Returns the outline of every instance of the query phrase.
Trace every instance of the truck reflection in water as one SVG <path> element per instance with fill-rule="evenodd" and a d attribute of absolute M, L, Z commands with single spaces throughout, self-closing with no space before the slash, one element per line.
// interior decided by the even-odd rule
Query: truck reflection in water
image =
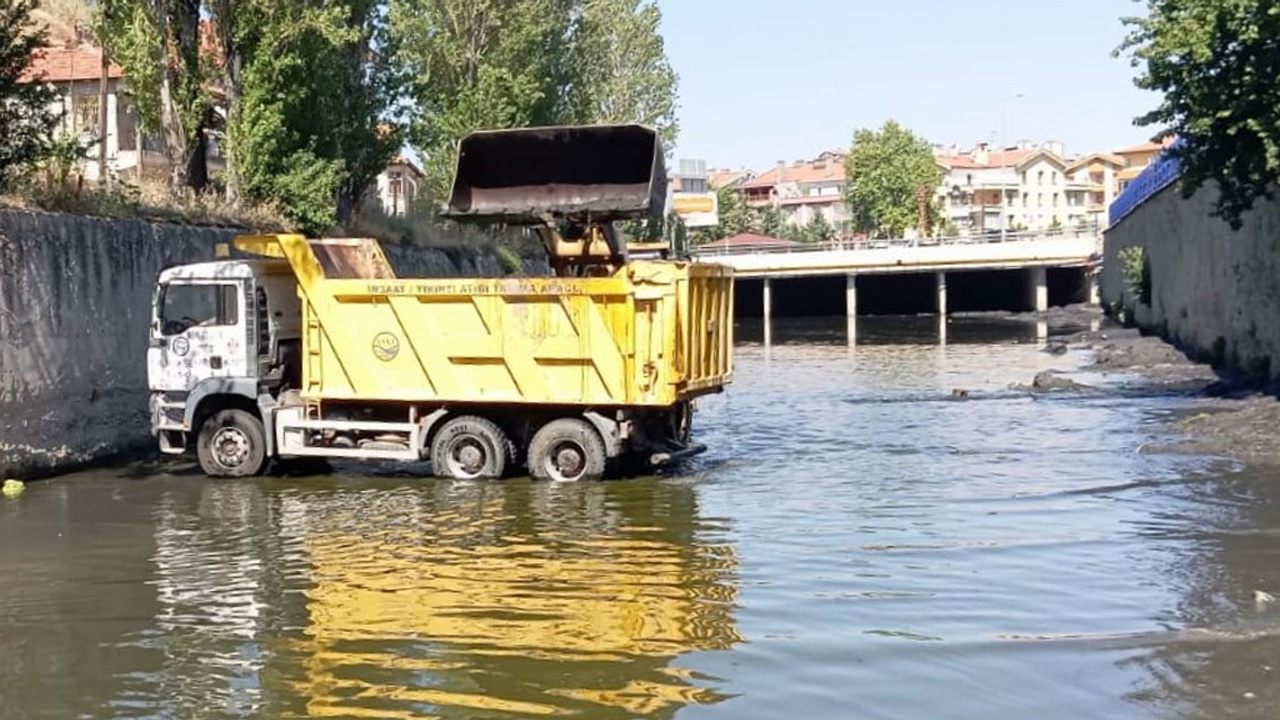
<path fill-rule="evenodd" d="M 694 503 L 691 489 L 670 484 L 644 507 L 619 503 L 610 484 L 563 486 L 542 484 L 514 486 L 443 486 L 436 498 L 409 492 L 367 496 L 354 506 L 342 496 L 286 498 L 285 514 L 306 516 L 301 529 L 313 572 L 308 607 L 306 678 L 298 693 L 308 697 L 308 715 L 408 717 L 427 715 L 471 717 L 476 710 L 545 716 L 576 708 L 596 718 L 608 707 L 620 715 L 669 714 L 682 705 L 717 701 L 719 697 L 670 664 L 672 659 L 688 651 L 725 649 L 739 641 L 733 622 L 735 555 L 730 547 L 698 545 L 693 537 Z"/>
<path fill-rule="evenodd" d="M 737 557 L 734 548 L 716 539 L 725 534 L 725 524 L 699 519 L 692 487 L 674 482 L 545 484 L 517 481 L 500 484 L 438 484 L 396 487 L 297 488 L 274 494 L 262 486 L 240 485 L 270 508 L 250 513 L 274 528 L 262 555 L 179 565 L 236 568 L 235 577 L 160 569 L 161 624 L 171 633 L 197 597 L 220 597 L 219 608 L 236 607 L 237 622 L 199 622 L 219 640 L 191 645 L 181 664 L 196 664 L 190 652 L 206 646 L 208 666 L 227 688 L 203 694 L 209 705 L 276 716 L 415 718 L 574 715 L 586 717 L 670 717 L 686 705 L 718 702 L 717 680 L 681 667 L 675 660 L 686 653 L 727 649 L 741 641 L 735 627 Z M 193 538 L 180 520 L 161 524 L 159 565 Z M 287 587 L 252 591 L 235 578 L 268 575 Z M 257 562 L 281 562 L 285 568 L 241 573 Z M 263 607 L 254 597 L 273 596 L 272 607 Z"/>

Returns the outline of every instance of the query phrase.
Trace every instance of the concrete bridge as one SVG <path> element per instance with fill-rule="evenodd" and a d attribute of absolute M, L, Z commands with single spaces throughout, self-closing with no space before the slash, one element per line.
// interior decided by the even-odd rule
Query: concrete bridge
<path fill-rule="evenodd" d="M 910 240 L 867 240 L 812 245 L 724 248 L 693 253 L 700 259 L 733 266 L 740 289 L 760 283 L 760 313 L 765 321 L 766 335 L 775 311 L 774 286 L 779 280 L 802 286 L 807 304 L 830 309 L 832 300 L 819 294 L 843 291 L 844 311 L 851 319 L 859 314 L 859 291 L 896 295 L 919 295 L 927 285 L 932 296 L 927 303 L 915 297 L 911 310 L 935 312 L 944 319 L 950 306 L 949 277 L 958 290 L 971 294 L 1000 295 L 985 299 L 992 307 L 968 305 L 962 309 L 1048 310 L 1051 298 L 1051 272 L 1056 281 L 1071 286 L 1061 298 L 1097 303 L 1097 272 L 1101 255 L 1101 234 L 1096 228 L 1082 230 Z M 740 293 L 746 307 L 754 308 L 752 293 Z M 903 276 L 898 281 L 884 282 L 890 276 Z M 845 279 L 841 286 L 833 286 L 832 280 Z"/>

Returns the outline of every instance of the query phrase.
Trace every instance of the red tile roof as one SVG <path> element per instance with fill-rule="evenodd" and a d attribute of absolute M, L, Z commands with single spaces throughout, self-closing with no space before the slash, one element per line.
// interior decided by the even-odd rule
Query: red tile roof
<path fill-rule="evenodd" d="M 1148 142 L 1115 151 L 1115 155 L 1123 155 L 1136 154 L 1161 151 L 1172 145 L 1176 139 L 1172 137 L 1168 137 L 1159 142 Z"/>
<path fill-rule="evenodd" d="M 781 182 L 798 183 L 843 182 L 845 178 L 845 169 L 842 156 L 829 159 L 823 159 L 774 168 L 739 186 L 743 188 L 762 188 L 773 187 Z"/>
<path fill-rule="evenodd" d="M 711 171 L 709 175 L 708 182 L 709 187 L 716 189 L 724 187 L 731 187 L 750 179 L 751 175 L 750 171 L 744 170 L 726 170 L 722 171 Z"/>
<path fill-rule="evenodd" d="M 20 78 L 20 82 L 27 83 L 39 81 L 56 83 L 100 79 L 101 75 L 102 53 L 99 48 L 87 44 L 72 48 L 62 47 L 46 47 L 35 55 L 30 65 Z M 112 62 L 108 69 L 108 78 L 118 78 L 124 75 L 124 69 Z"/>
<path fill-rule="evenodd" d="M 1121 167 L 1125 166 L 1125 161 L 1122 157 L 1108 153 L 1093 153 L 1074 160 L 1070 162 L 1069 169 L 1073 170 L 1090 163 L 1097 161 Z"/>
<path fill-rule="evenodd" d="M 939 162 L 953 169 L 977 169 L 1015 167 L 1039 151 L 1035 150 L 1008 150 L 1004 151 L 991 151 L 987 153 L 986 163 L 979 163 L 977 158 L 970 154 L 962 155 L 942 155 L 936 156 Z"/>

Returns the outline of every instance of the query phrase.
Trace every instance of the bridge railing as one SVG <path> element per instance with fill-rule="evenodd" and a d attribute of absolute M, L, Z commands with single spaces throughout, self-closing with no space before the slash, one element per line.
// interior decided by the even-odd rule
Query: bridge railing
<path fill-rule="evenodd" d="M 1101 243 L 1101 228 L 1094 223 L 1080 227 L 1047 231 L 993 232 L 945 237 L 904 238 L 896 239 L 860 239 L 838 240 L 816 243 L 801 243 L 768 245 L 764 244 L 735 246 L 695 247 L 690 253 L 696 257 L 714 257 L 767 254 L 790 254 L 843 251 L 879 250 L 897 248 L 913 248 L 1039 241 L 1065 239 L 1092 238 Z"/>

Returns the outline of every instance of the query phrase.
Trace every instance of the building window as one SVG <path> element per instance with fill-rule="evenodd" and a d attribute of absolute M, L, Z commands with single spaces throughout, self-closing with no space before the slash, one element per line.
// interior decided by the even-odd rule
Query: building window
<path fill-rule="evenodd" d="M 1037 178 L 1037 184 L 1041 185 L 1045 184 L 1044 181 L 1044 171 L 1039 171 Z"/>
<path fill-rule="evenodd" d="M 971 186 L 972 184 L 973 186 L 973 175 L 969 173 L 966 177 L 966 184 Z"/>
<path fill-rule="evenodd" d="M 117 133 L 118 149 L 125 152 L 137 150 L 138 128 L 138 118 L 132 103 L 122 98 L 117 103 Z"/>
<path fill-rule="evenodd" d="M 1022 203 L 1022 207 L 1025 208 L 1028 206 L 1029 197 L 1029 193 L 1023 192 L 1021 199 Z"/>
<path fill-rule="evenodd" d="M 1052 197 L 1053 201 L 1053 206 L 1058 208 L 1059 204 L 1059 193 L 1054 192 Z"/>
<path fill-rule="evenodd" d="M 97 95 L 78 95 L 72 97 L 72 118 L 75 132 L 94 138 L 99 136 L 99 99 Z"/>

